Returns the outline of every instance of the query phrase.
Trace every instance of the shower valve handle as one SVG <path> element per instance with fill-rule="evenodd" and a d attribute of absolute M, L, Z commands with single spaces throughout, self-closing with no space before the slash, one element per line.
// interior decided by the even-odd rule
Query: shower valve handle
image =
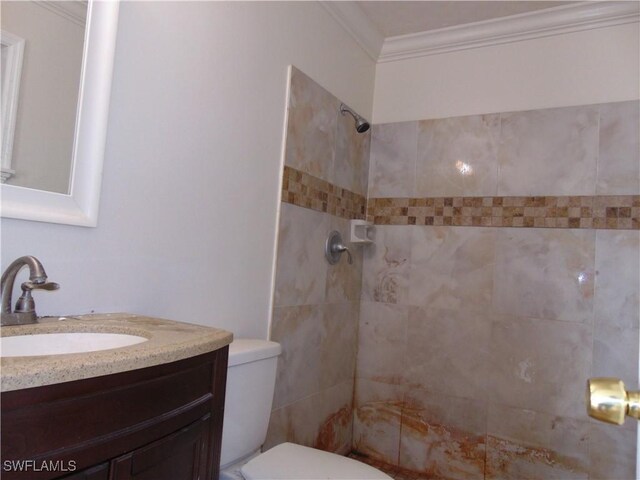
<path fill-rule="evenodd" d="M 339 253 L 346 252 L 347 256 L 347 260 L 349 264 L 353 263 L 352 255 L 350 251 L 347 247 L 342 244 L 337 244 L 333 246 L 333 251 L 337 253 Z"/>
<path fill-rule="evenodd" d="M 342 239 L 341 234 L 337 231 L 332 231 L 329 235 L 326 241 L 325 246 L 325 256 L 329 264 L 333 265 L 338 263 L 342 253 L 345 252 L 347 253 L 347 259 L 349 264 L 353 263 L 352 255 L 349 249 L 342 243 Z"/>

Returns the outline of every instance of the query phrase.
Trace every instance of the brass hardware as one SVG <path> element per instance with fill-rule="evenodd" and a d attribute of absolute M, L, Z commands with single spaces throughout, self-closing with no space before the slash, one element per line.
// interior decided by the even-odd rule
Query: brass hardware
<path fill-rule="evenodd" d="M 640 419 L 640 392 L 626 390 L 624 384 L 621 380 L 614 378 L 593 378 L 588 380 L 587 385 L 587 412 L 589 416 L 604 422 L 620 425 L 624 424 L 625 415 L 636 419 Z"/>

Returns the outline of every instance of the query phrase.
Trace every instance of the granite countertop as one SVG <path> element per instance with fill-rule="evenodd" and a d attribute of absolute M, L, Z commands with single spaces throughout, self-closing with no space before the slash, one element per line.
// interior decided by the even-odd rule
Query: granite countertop
<path fill-rule="evenodd" d="M 103 333 L 120 333 L 146 337 L 148 341 L 125 347 L 91 352 L 55 355 L 0 358 L 0 391 L 10 391 L 95 377 L 173 362 L 219 349 L 231 343 L 233 337 L 230 332 L 214 328 L 162 319 L 130 314 L 93 314 L 79 316 L 39 318 L 39 324 L 16 326 L 4 326 L 0 328 L 0 336 L 31 335 L 45 333 L 65 333 L 80 332 Z"/>

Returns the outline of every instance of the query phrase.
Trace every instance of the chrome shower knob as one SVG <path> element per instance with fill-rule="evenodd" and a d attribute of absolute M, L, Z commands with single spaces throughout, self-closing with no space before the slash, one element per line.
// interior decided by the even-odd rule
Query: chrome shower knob
<path fill-rule="evenodd" d="M 325 256 L 329 264 L 333 265 L 338 263 L 343 252 L 347 252 L 347 259 L 349 264 L 353 263 L 352 255 L 348 248 L 342 242 L 341 234 L 337 231 L 332 231 L 329 235 L 326 241 L 325 246 Z"/>

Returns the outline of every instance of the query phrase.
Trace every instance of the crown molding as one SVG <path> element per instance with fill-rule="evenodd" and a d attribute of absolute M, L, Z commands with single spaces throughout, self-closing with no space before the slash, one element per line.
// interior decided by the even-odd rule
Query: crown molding
<path fill-rule="evenodd" d="M 54 2 L 43 0 L 34 1 L 35 4 L 52 12 L 80 26 L 85 27 L 88 5 L 88 1 L 58 1 Z"/>
<path fill-rule="evenodd" d="M 385 39 L 356 3 L 339 1 L 320 1 L 322 5 L 341 26 L 346 30 L 374 61 L 381 63 L 494 45 L 502 44 L 636 22 L 640 22 L 640 3 L 636 1 L 588 1 L 515 15 L 412 34 L 390 37 Z"/>
<path fill-rule="evenodd" d="M 386 38 L 378 62 L 385 62 L 508 43 L 636 22 L 640 21 L 639 2 L 587 2 L 563 6 L 479 22 L 412 34 Z"/>
<path fill-rule="evenodd" d="M 378 62 L 383 45 L 385 39 L 356 3 L 347 1 L 320 1 L 320 3 L 337 22 L 341 25 L 374 61 Z"/>

